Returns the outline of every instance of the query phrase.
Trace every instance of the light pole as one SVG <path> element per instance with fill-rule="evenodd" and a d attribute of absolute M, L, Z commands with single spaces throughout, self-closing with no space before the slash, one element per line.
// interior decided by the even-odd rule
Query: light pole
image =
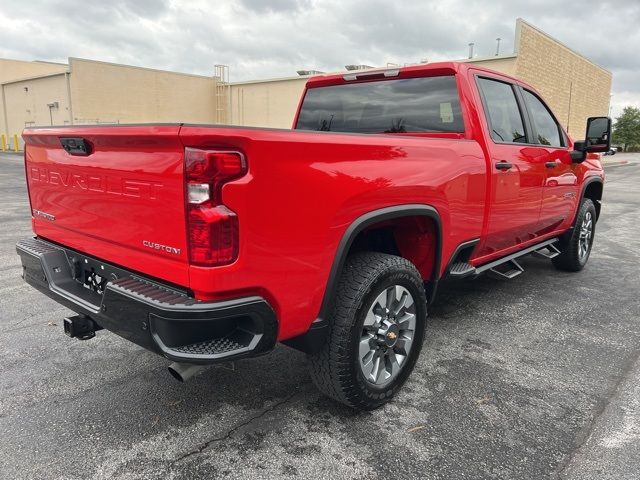
<path fill-rule="evenodd" d="M 612 113 L 612 102 L 611 100 L 613 96 L 613 94 L 610 94 L 609 111 L 609 117 L 611 117 Z"/>

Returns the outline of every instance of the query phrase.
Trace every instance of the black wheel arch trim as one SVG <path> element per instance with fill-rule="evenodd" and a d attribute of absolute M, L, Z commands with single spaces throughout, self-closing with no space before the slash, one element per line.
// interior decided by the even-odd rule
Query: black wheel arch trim
<path fill-rule="evenodd" d="M 430 281 L 430 287 L 427 293 L 427 298 L 433 299 L 439 279 L 442 259 L 442 225 L 440 216 L 436 208 L 430 205 L 422 204 L 403 204 L 374 210 L 364 214 L 354 220 L 345 231 L 338 245 L 330 272 L 319 314 L 306 333 L 283 342 L 289 346 L 308 353 L 312 353 L 318 350 L 324 341 L 328 332 L 328 319 L 335 294 L 340 273 L 344 266 L 349 251 L 357 235 L 366 228 L 376 223 L 390 219 L 414 216 L 423 216 L 433 220 L 436 230 L 436 247 L 434 265 Z"/>
<path fill-rule="evenodd" d="M 586 191 L 589 185 L 595 183 L 599 183 L 604 189 L 604 180 L 599 176 L 592 176 L 587 178 L 584 182 L 582 186 L 580 197 L 576 210 L 572 224 L 572 229 L 575 223 L 580 207 L 585 196 Z M 600 214 L 600 209 L 599 205 L 596 205 L 596 222 L 599 218 Z"/>

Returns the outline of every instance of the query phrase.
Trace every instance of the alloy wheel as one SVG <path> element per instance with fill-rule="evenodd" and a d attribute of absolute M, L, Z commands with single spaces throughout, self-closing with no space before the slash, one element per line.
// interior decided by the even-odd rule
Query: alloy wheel
<path fill-rule="evenodd" d="M 416 313 L 414 300 L 411 294 L 405 287 L 398 285 L 392 285 L 379 294 L 370 306 L 365 317 L 361 338 L 359 344 L 359 361 L 361 370 L 366 380 L 378 386 L 382 386 L 394 380 L 407 362 L 412 347 L 416 324 Z"/>
<path fill-rule="evenodd" d="M 585 259 L 588 255 L 591 247 L 593 235 L 593 218 L 591 212 L 587 211 L 583 219 L 580 229 L 578 244 L 578 254 L 581 261 Z"/>

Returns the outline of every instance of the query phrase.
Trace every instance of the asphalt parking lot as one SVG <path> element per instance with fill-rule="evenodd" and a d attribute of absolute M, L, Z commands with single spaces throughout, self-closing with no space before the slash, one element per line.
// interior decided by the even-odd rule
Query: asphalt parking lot
<path fill-rule="evenodd" d="M 603 210 L 589 267 L 579 274 L 558 273 L 548 261 L 531 257 L 523 261 L 526 273 L 509 282 L 482 277 L 474 281 L 443 285 L 437 302 L 431 309 L 426 343 L 414 374 L 394 402 L 373 413 L 357 413 L 321 397 L 309 382 L 304 355 L 281 345 L 269 356 L 237 362 L 234 368 L 213 368 L 186 384 L 179 384 L 167 374 L 167 361 L 107 332 L 99 332 L 94 340 L 82 342 L 63 336 L 61 320 L 69 312 L 23 283 L 14 243 L 31 232 L 21 156 L 0 153 L 0 479 L 291 478 L 539 479 L 544 478 L 599 479 L 637 479 L 640 471 L 640 162 L 640 156 L 628 156 L 631 164 L 608 169 Z"/>

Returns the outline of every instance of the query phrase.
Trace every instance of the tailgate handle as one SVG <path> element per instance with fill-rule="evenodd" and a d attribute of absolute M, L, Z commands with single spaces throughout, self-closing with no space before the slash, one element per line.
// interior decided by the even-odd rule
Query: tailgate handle
<path fill-rule="evenodd" d="M 61 145 L 70 155 L 83 156 L 89 156 L 92 152 L 92 146 L 90 142 L 83 138 L 79 137 L 65 137 L 60 139 Z"/>

